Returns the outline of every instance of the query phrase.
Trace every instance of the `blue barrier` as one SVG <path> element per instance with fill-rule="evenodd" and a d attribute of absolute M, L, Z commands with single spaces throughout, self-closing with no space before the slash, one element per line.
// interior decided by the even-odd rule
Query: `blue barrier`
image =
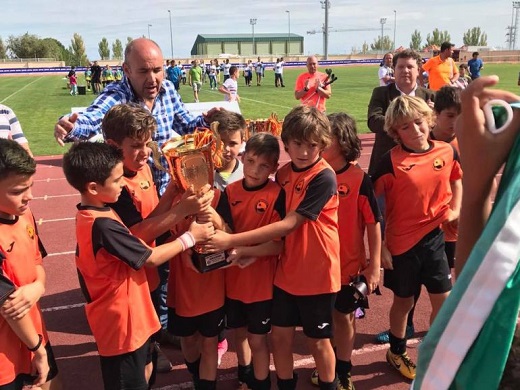
<path fill-rule="evenodd" d="M 41 73 L 64 73 L 65 75 L 70 71 L 70 67 L 38 67 L 34 68 L 0 68 L 0 75 L 5 74 L 18 74 Z M 327 60 L 319 61 L 319 65 L 322 67 L 337 66 L 352 65 L 375 64 L 380 64 L 382 59 L 362 59 L 358 60 L 348 59 L 343 60 Z M 304 67 L 307 63 L 304 61 L 289 61 L 284 64 L 285 67 Z M 273 62 L 265 62 L 264 65 L 267 69 L 271 68 L 276 64 Z M 77 67 L 75 70 L 79 73 L 85 72 L 86 67 Z M 232 65 L 243 66 L 245 63 L 232 63 Z M 185 64 L 182 66 L 189 70 L 190 64 Z M 112 69 L 116 71 L 119 67 L 114 66 Z"/>

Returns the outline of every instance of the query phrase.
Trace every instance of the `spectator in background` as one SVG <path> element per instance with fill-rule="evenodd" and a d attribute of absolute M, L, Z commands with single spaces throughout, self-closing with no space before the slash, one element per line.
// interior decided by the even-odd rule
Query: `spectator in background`
<path fill-rule="evenodd" d="M 277 58 L 276 63 L 274 66 L 275 80 L 275 87 L 285 87 L 284 83 L 283 82 L 283 69 L 284 63 L 283 58 Z"/>
<path fill-rule="evenodd" d="M 210 63 L 209 67 L 209 71 L 208 78 L 209 76 L 210 89 L 215 90 L 217 89 L 217 68 L 214 60 L 211 60 Z"/>
<path fill-rule="evenodd" d="M 264 65 L 259 56 L 255 65 L 255 70 L 257 81 L 257 86 L 261 86 L 261 81 L 264 75 Z"/>
<path fill-rule="evenodd" d="M 91 80 L 93 92 L 95 95 L 100 94 L 101 90 L 101 78 L 102 70 L 97 61 L 94 61 L 94 62 L 90 70 L 91 70 Z"/>
<path fill-rule="evenodd" d="M 440 90 L 441 86 L 454 84 L 459 78 L 459 71 L 452 57 L 454 44 L 447 42 L 442 42 L 440 52 L 437 56 L 431 58 L 423 65 L 423 69 L 428 72 L 429 88 L 434 91 Z"/>
<path fill-rule="evenodd" d="M 25 136 L 22 130 L 20 123 L 17 118 L 13 110 L 7 106 L 0 104 L 0 138 L 7 139 L 11 139 L 15 141 L 23 147 L 28 153 L 32 157 L 33 155 L 29 147 L 28 141 Z"/>
<path fill-rule="evenodd" d="M 194 96 L 195 103 L 199 103 L 199 96 L 198 94 L 202 86 L 202 75 L 203 71 L 199 64 L 199 60 L 197 59 L 192 61 L 188 76 L 188 83 L 192 88 Z"/>
<path fill-rule="evenodd" d="M 327 74 L 317 71 L 318 61 L 316 56 L 309 56 L 306 63 L 307 71 L 299 75 L 296 81 L 294 94 L 296 99 L 301 101 L 301 105 L 316 107 L 320 112 L 325 112 L 326 108 L 326 100 L 331 97 L 331 85 L 323 86 L 323 84 L 327 78 Z"/>
<path fill-rule="evenodd" d="M 453 86 L 461 89 L 465 89 L 469 84 L 472 80 L 471 76 L 469 75 L 468 66 L 465 64 L 460 64 L 459 69 L 459 77 L 457 81 L 455 82 Z"/>
<path fill-rule="evenodd" d="M 225 59 L 225 61 L 222 67 L 223 73 L 223 80 L 224 82 L 228 79 L 230 78 L 230 72 L 231 64 L 229 63 L 229 59 Z"/>
<path fill-rule="evenodd" d="M 480 77 L 480 71 L 483 67 L 483 61 L 479 58 L 479 54 L 478 52 L 474 52 L 472 53 L 472 57 L 473 58 L 468 61 L 469 72 L 472 80 L 476 79 L 476 78 Z"/>
<path fill-rule="evenodd" d="M 84 74 L 86 86 L 87 90 L 90 91 L 91 89 L 91 73 L 92 75 L 90 68 L 91 64 L 90 66 L 86 68 Z"/>
<path fill-rule="evenodd" d="M 70 95 L 75 96 L 78 94 L 77 81 L 77 76 L 75 71 L 75 69 L 74 65 L 69 73 L 70 94 Z"/>
<path fill-rule="evenodd" d="M 180 87 L 180 80 L 182 76 L 182 70 L 176 65 L 176 61 L 174 60 L 170 60 L 170 65 L 166 70 L 167 79 L 171 81 L 174 85 L 176 90 L 178 91 Z"/>
<path fill-rule="evenodd" d="M 393 64 L 393 53 L 389 52 L 384 55 L 382 64 L 378 72 L 379 81 L 381 86 L 385 86 L 391 83 L 395 82 Z"/>
<path fill-rule="evenodd" d="M 254 67 L 252 63 L 252 60 L 248 60 L 248 61 L 244 68 L 244 72 L 245 84 L 250 87 L 251 85 L 253 74 Z"/>
<path fill-rule="evenodd" d="M 231 102 L 236 101 L 240 102 L 240 98 L 237 92 L 238 86 L 237 79 L 239 75 L 239 71 L 237 66 L 231 66 L 229 70 L 230 76 L 228 79 L 226 79 L 219 89 L 219 92 L 225 94 L 225 100 Z"/>

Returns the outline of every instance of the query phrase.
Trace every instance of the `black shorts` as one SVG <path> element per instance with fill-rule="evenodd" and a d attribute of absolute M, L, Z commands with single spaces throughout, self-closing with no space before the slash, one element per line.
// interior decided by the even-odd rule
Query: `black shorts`
<path fill-rule="evenodd" d="M 331 338 L 333 334 L 332 329 L 332 313 L 336 297 L 336 293 L 331 293 L 301 296 L 293 295 L 275 286 L 274 285 L 272 319 L 272 325 L 280 327 L 289 327 L 302 326 L 304 334 L 308 337 L 318 339 L 322 339 Z"/>
<path fill-rule="evenodd" d="M 406 252 L 396 256 L 392 256 L 393 266 L 393 270 L 384 270 L 384 286 L 392 290 L 396 296 L 403 298 L 413 297 L 421 286 L 424 284 L 430 294 L 438 294 L 445 293 L 451 290 L 452 286 L 451 279 L 451 273 L 446 256 L 445 251 L 444 235 L 441 229 L 437 228 L 424 236 L 416 245 Z"/>
<path fill-rule="evenodd" d="M 168 330 L 173 334 L 180 337 L 186 337 L 191 336 L 198 332 L 203 336 L 208 338 L 217 336 L 225 327 L 225 309 L 223 305 L 221 308 L 195 317 L 184 317 L 177 315 L 174 308 L 168 308 Z"/>
<path fill-rule="evenodd" d="M 367 309 L 369 308 L 368 301 L 368 297 L 357 299 L 355 297 L 356 290 L 350 285 L 342 285 L 340 290 L 337 295 L 334 307 L 336 310 L 344 314 L 348 314 L 354 312 L 357 308 Z"/>
<path fill-rule="evenodd" d="M 237 300 L 226 298 L 226 315 L 227 327 L 232 329 L 246 327 L 249 333 L 263 335 L 269 333 L 271 329 L 272 300 L 261 301 L 247 304 Z"/>
<path fill-rule="evenodd" d="M 32 385 L 36 377 L 29 374 L 20 374 L 16 376 L 14 381 L 8 384 L 0 385 L 0 390 L 21 390 L 25 386 Z M 45 346 L 45 348 L 47 355 L 49 367 L 50 369 L 46 381 L 47 382 L 51 380 L 56 377 L 58 373 L 58 369 L 57 365 L 51 344 L 48 342 Z"/>
<path fill-rule="evenodd" d="M 100 356 L 101 370 L 105 390 L 147 390 L 149 386 L 145 376 L 145 369 L 146 365 L 152 362 L 153 346 L 149 339 L 139 348 L 132 352 L 114 356 Z"/>
<path fill-rule="evenodd" d="M 446 241 L 445 244 L 445 251 L 450 269 L 453 269 L 455 264 L 455 259 L 456 241 Z"/>

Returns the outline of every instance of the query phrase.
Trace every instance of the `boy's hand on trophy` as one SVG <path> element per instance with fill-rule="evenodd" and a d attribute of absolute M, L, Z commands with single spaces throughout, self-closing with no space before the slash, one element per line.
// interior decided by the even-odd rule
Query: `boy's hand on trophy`
<path fill-rule="evenodd" d="M 231 244 L 231 234 L 226 233 L 221 230 L 216 230 L 214 234 L 209 241 L 204 244 L 204 250 L 211 252 L 218 252 L 229 249 L 232 245 Z"/>
<path fill-rule="evenodd" d="M 204 223 L 200 223 L 195 221 L 191 223 L 188 231 L 192 234 L 194 239 L 196 243 L 204 242 L 210 239 L 215 234 L 215 230 L 212 222 Z"/>

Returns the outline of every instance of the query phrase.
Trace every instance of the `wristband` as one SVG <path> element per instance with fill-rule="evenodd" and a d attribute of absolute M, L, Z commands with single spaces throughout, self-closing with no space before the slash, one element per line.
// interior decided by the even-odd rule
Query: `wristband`
<path fill-rule="evenodd" d="M 38 342 L 35 347 L 31 348 L 27 347 L 27 349 L 31 352 L 35 352 L 41 347 L 43 339 L 43 336 L 40 334 L 38 334 Z"/>
<path fill-rule="evenodd" d="M 182 246 L 183 250 L 184 251 L 191 248 L 196 244 L 195 239 L 190 231 L 186 232 L 180 236 L 178 238 Z"/>

